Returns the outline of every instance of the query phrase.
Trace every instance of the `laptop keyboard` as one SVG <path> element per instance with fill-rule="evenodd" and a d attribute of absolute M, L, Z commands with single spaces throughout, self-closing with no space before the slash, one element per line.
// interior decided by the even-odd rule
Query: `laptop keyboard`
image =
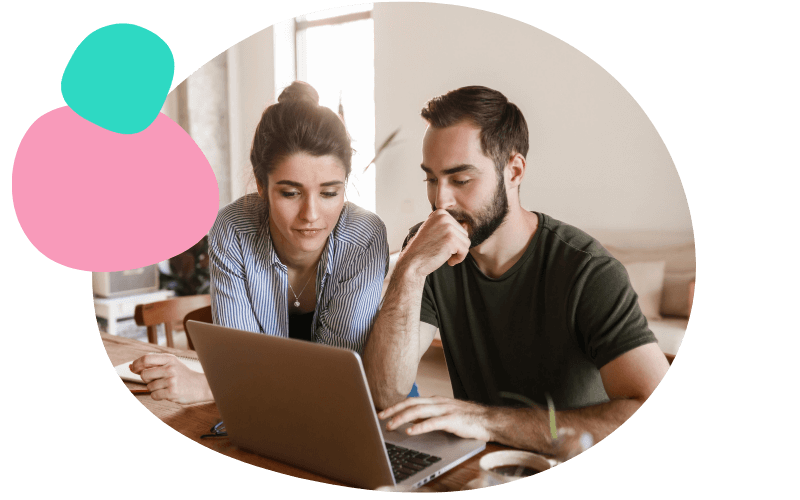
<path fill-rule="evenodd" d="M 423 453 L 410 449 L 387 443 L 385 443 L 395 480 L 399 482 L 441 460 L 441 458 Z"/>

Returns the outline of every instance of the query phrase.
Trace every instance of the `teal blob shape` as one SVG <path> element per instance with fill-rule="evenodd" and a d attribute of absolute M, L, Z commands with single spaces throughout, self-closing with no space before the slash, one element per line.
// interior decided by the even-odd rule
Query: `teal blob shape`
<path fill-rule="evenodd" d="M 63 74 L 61 85 L 62 94 L 68 106 L 81 117 L 107 130 L 122 134 L 135 134 L 147 128 L 159 114 L 170 88 L 174 72 L 174 58 L 167 44 L 159 37 L 148 30 L 132 24 L 115 24 L 98 29 L 85 38 L 74 52 Z"/>

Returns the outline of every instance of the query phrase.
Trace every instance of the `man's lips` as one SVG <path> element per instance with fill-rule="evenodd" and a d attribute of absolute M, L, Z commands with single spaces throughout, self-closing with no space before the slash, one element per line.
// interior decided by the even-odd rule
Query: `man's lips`
<path fill-rule="evenodd" d="M 294 229 L 294 230 L 302 235 L 307 236 L 312 236 L 324 230 L 321 228 L 296 228 L 298 229 Z"/>

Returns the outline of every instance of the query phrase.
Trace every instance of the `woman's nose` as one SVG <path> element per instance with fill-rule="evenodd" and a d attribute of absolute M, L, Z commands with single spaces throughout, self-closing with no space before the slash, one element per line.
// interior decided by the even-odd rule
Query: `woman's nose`
<path fill-rule="evenodd" d="M 318 206 L 316 202 L 313 197 L 309 197 L 303 204 L 300 214 L 300 219 L 307 222 L 312 222 L 316 221 L 319 217 Z"/>

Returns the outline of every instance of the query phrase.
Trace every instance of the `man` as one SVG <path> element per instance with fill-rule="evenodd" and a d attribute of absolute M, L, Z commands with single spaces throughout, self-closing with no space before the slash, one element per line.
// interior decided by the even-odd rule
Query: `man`
<path fill-rule="evenodd" d="M 545 215 L 525 210 L 520 205 L 519 188 L 525 174 L 529 132 L 522 112 L 499 92 L 483 87 L 465 87 L 430 100 L 421 113 L 429 125 L 423 140 L 422 167 L 433 212 L 411 232 L 396 265 L 384 302 L 364 351 L 364 363 L 373 398 L 390 430 L 410 422 L 409 435 L 443 429 L 460 436 L 552 453 L 556 451 L 550 433 L 547 397 L 554 401 L 558 426 L 591 433 L 596 441 L 604 438 L 638 409 L 665 375 L 668 365 L 641 312 L 623 266 L 586 233 Z M 420 359 L 430 345 L 438 326 L 440 331 L 455 398 L 405 398 L 413 384 Z M 531 408 L 519 404 L 520 396 L 541 405 Z"/>

